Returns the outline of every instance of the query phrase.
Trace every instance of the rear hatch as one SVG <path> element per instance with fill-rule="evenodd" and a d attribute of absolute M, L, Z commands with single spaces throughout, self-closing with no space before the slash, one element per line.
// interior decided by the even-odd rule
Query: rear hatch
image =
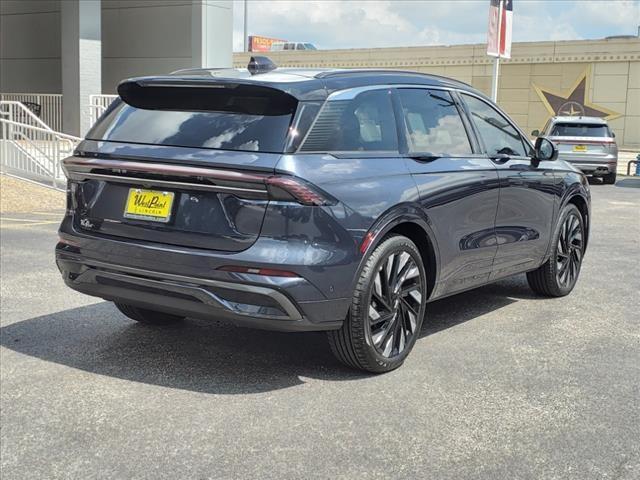
<path fill-rule="evenodd" d="M 119 100 L 107 111 L 90 131 L 75 156 L 64 160 L 64 168 L 70 180 L 70 207 L 74 210 L 75 228 L 95 234 L 150 242 L 234 252 L 246 249 L 258 238 L 268 202 L 267 179 L 273 175 L 275 167 L 286 147 L 297 106 L 296 98 L 276 89 L 233 83 L 220 83 L 212 87 L 185 85 L 144 85 L 134 82 L 121 85 L 119 92 L 126 102 Z"/>
<path fill-rule="evenodd" d="M 558 146 L 559 157 L 566 160 L 579 162 L 582 161 L 601 161 L 608 155 L 616 152 L 617 148 L 613 137 L 607 125 L 603 124 L 575 123 L 559 123 L 555 124 L 551 132 L 550 139 Z"/>

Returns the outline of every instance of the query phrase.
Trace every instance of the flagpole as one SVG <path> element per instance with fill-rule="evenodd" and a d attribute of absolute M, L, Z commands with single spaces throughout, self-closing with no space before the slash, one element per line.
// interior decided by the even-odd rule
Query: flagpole
<path fill-rule="evenodd" d="M 244 0 L 243 19 L 243 48 L 244 52 L 248 52 L 248 1 Z"/>
<path fill-rule="evenodd" d="M 494 57 L 493 62 L 493 71 L 491 91 L 491 99 L 495 102 L 497 102 L 498 88 L 498 82 L 500 62 L 500 56 Z"/>
<path fill-rule="evenodd" d="M 503 0 L 500 0 L 499 3 L 498 18 L 497 41 L 497 55 L 494 59 L 493 66 L 493 71 L 491 93 L 491 99 L 495 102 L 497 102 L 498 94 L 498 83 L 500 62 L 501 44 L 502 22 Z"/>

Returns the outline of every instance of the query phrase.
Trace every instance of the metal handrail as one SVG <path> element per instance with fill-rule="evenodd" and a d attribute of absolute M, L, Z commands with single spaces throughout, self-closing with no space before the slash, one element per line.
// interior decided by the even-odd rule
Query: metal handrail
<path fill-rule="evenodd" d="M 57 137 L 70 140 L 75 142 L 83 140 L 82 138 L 60 132 L 54 131 L 47 127 L 47 128 L 38 127 L 13 121 L 0 118 L 0 122 L 8 124 L 27 128 L 45 133 L 52 134 Z"/>
<path fill-rule="evenodd" d="M 102 114 L 110 105 L 114 101 L 118 98 L 118 95 L 99 95 L 89 95 L 89 104 L 91 123 L 94 124 Z"/>
<path fill-rule="evenodd" d="M 46 171 L 52 176 L 56 175 L 55 174 L 55 165 L 47 153 L 35 144 L 31 139 L 27 137 L 22 133 L 18 132 L 21 138 L 21 141 L 27 142 L 30 146 L 33 149 L 39 153 L 45 158 L 49 161 L 50 165 L 48 166 L 38 162 L 40 164 L 38 166 Z M 33 158 L 33 153 L 24 148 L 24 146 L 20 144 L 16 144 L 17 148 L 25 154 Z"/>
<path fill-rule="evenodd" d="M 14 121 L 15 115 L 12 114 L 11 107 L 8 112 L 2 111 L 1 107 L 5 106 L 12 107 L 17 107 L 21 112 L 21 113 L 25 114 L 42 128 L 52 132 L 54 131 L 44 122 L 28 108 L 21 102 L 17 101 L 1 100 L 0 103 L 0 115 L 7 115 L 11 118 L 7 119 L 10 121 Z"/>
<path fill-rule="evenodd" d="M 47 125 L 54 131 L 62 131 L 62 123 L 63 114 L 62 110 L 63 104 L 63 94 L 22 93 L 4 93 L 0 92 L 0 101 L 17 101 L 27 105 L 30 103 L 38 106 L 40 111 L 36 115 Z"/>
<path fill-rule="evenodd" d="M 10 173 L 19 177 L 49 185 L 62 190 L 65 182 L 61 166 L 62 159 L 68 156 L 82 139 L 78 137 L 60 132 L 53 131 L 52 129 L 0 118 L 0 126 L 2 134 L 0 138 L 1 148 L 0 166 L 3 172 Z"/>

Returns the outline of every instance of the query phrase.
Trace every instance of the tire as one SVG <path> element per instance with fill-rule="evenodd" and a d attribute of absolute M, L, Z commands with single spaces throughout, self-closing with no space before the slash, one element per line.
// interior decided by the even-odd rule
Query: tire
<path fill-rule="evenodd" d="M 426 309 L 427 289 L 425 268 L 419 251 L 413 242 L 404 236 L 392 235 L 384 239 L 371 254 L 360 274 L 354 291 L 349 313 L 341 329 L 328 332 L 328 338 L 332 352 L 344 364 L 353 368 L 375 373 L 388 372 L 401 366 L 413 347 L 419 335 Z"/>
<path fill-rule="evenodd" d="M 602 176 L 603 182 L 603 184 L 608 184 L 610 185 L 615 184 L 616 180 L 616 173 L 618 172 L 613 172 Z"/>
<path fill-rule="evenodd" d="M 560 297 L 569 294 L 573 289 L 578 279 L 584 252 L 584 239 L 586 238 L 583 219 L 581 213 L 575 205 L 569 204 L 562 211 L 552 239 L 552 250 L 549 260 L 536 270 L 526 274 L 528 282 L 533 291 L 540 295 L 552 297 Z"/>
<path fill-rule="evenodd" d="M 182 321 L 186 317 L 151 310 L 117 302 L 113 302 L 119 311 L 129 318 L 144 324 L 151 325 L 170 325 Z"/>

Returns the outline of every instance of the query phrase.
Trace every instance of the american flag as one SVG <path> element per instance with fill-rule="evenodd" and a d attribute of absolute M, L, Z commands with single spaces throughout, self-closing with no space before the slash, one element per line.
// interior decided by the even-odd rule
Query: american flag
<path fill-rule="evenodd" d="M 489 22 L 487 48 L 487 55 L 506 58 L 510 58 L 511 54 L 513 14 L 513 0 L 490 0 Z"/>

